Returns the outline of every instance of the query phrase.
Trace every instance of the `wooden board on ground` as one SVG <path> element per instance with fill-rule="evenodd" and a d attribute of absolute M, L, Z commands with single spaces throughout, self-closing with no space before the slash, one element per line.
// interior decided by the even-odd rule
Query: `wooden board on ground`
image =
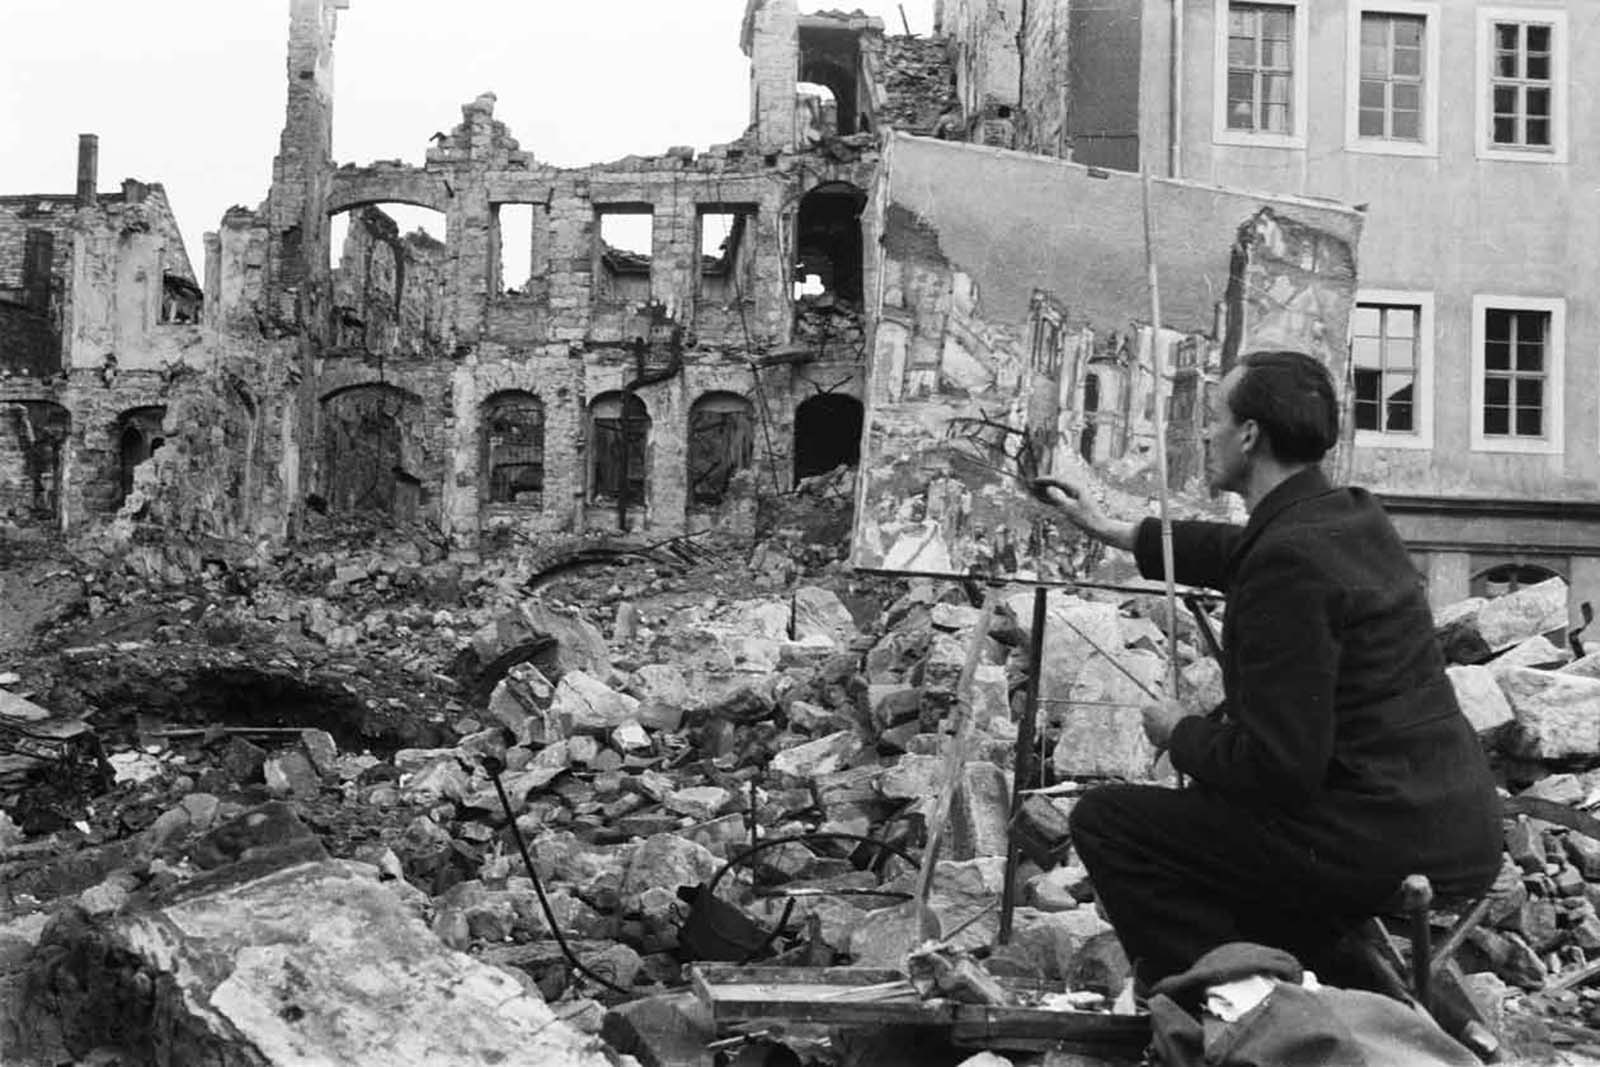
<path fill-rule="evenodd" d="M 946 1028 L 956 1044 L 1004 1048 L 1061 1044 L 1138 1054 L 1150 1040 L 1149 1017 L 1025 1007 L 1000 1007 L 921 998 L 903 973 L 889 969 L 846 967 L 764 967 L 700 964 L 691 969 L 693 988 L 719 1028 L 758 1021 L 818 1024 L 845 1028 L 896 1025 L 920 1025 Z M 1027 983 L 1016 987 L 1035 991 L 1039 983 Z"/>

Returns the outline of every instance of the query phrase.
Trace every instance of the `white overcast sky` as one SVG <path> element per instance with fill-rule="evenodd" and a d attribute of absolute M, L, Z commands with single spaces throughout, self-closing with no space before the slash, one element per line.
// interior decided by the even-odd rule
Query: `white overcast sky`
<path fill-rule="evenodd" d="M 430 136 L 460 122 L 460 106 L 486 90 L 497 94 L 496 115 L 536 158 L 565 167 L 661 152 L 671 145 L 707 146 L 737 138 L 748 121 L 748 62 L 737 45 L 745 0 L 355 0 L 340 16 L 335 46 L 334 157 L 343 164 L 395 158 L 420 165 Z M 113 191 L 125 176 L 163 183 L 171 196 L 196 272 L 203 270 L 202 232 L 215 229 L 229 205 L 258 206 L 267 193 L 283 117 L 289 0 L 0 0 L 0 134 L 0 195 L 73 192 L 78 133 L 99 134 L 99 189 Z M 887 33 L 903 33 L 897 0 L 800 1 L 800 11 L 859 8 L 884 20 Z M 903 0 L 912 32 L 931 33 L 933 0 Z"/>

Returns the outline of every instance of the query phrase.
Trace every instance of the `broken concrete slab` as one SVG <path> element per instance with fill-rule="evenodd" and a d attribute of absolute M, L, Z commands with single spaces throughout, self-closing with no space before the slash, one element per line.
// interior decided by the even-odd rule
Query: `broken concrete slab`
<path fill-rule="evenodd" d="M 863 745 L 854 731 L 844 730 L 785 750 L 775 755 L 769 764 L 769 769 L 776 774 L 803 781 L 838 771 L 850 765 L 862 753 Z"/>
<path fill-rule="evenodd" d="M 1458 703 L 1477 733 L 1489 743 L 1496 743 L 1514 721 L 1514 713 L 1494 671 L 1490 667 L 1482 665 L 1453 665 L 1446 668 L 1446 673 L 1454 689 Z"/>
<path fill-rule="evenodd" d="M 1476 611 L 1476 629 L 1491 650 L 1500 651 L 1528 638 L 1555 630 L 1564 630 L 1569 624 L 1568 585 L 1558 576 L 1483 602 Z"/>
<path fill-rule="evenodd" d="M 676 790 L 664 800 L 664 805 L 669 811 L 703 822 L 716 818 L 726 807 L 732 798 L 728 790 L 717 786 L 698 786 Z"/>
<path fill-rule="evenodd" d="M 719 1056 L 705 1047 L 718 1036 L 709 1009 L 694 993 L 677 993 L 643 998 L 618 1005 L 607 1012 L 600 1033 L 610 1046 L 622 1053 L 634 1056 L 643 1067 L 715 1067 Z"/>
<path fill-rule="evenodd" d="M 517 743 L 522 745 L 550 740 L 543 732 L 544 711 L 550 706 L 556 689 L 532 663 L 522 663 L 512 667 L 491 692 L 487 710 L 491 719 L 511 732 Z"/>
<path fill-rule="evenodd" d="M 579 733 L 605 734 L 623 723 L 636 720 L 639 704 L 638 699 L 616 691 L 597 678 L 581 670 L 573 670 L 564 675 L 557 687 L 550 708 L 551 716 L 559 726 L 563 736 Z"/>
<path fill-rule="evenodd" d="M 599 1040 L 577 1033 L 504 972 L 444 947 L 384 885 L 335 860 L 299 865 L 239 883 L 220 883 L 201 892 L 179 892 L 153 909 L 94 922 L 63 915 L 45 931 L 41 943 L 65 950 L 37 956 L 42 973 L 32 995 L 53 989 L 54 996 L 31 1003 L 31 1010 L 59 1019 L 64 1046 L 82 1053 L 104 1044 L 117 1044 L 146 1062 L 276 1065 L 380 1062 L 420 1067 L 447 1062 L 535 1062 L 576 1067 L 609 1067 L 612 1062 Z M 113 955 L 132 961 L 130 967 L 106 968 L 99 961 Z M 5 1053 L 26 1063 L 34 1051 L 25 1044 Z"/>
<path fill-rule="evenodd" d="M 830 590 L 815 586 L 801 586 L 792 593 L 793 615 L 793 638 L 798 641 L 821 636 L 834 646 L 844 647 L 859 633 L 853 616 L 837 595 Z"/>
<path fill-rule="evenodd" d="M 671 833 L 658 833 L 645 841 L 634 851 L 618 889 L 623 896 L 642 894 L 651 888 L 664 888 L 671 892 L 681 886 L 702 884 L 710 880 L 720 863 L 714 854 L 701 845 Z"/>
<path fill-rule="evenodd" d="M 1518 666 L 1535 667 L 1548 670 L 1556 669 L 1568 663 L 1572 657 L 1569 650 L 1554 643 L 1540 633 L 1519 641 L 1492 660 L 1489 665 L 1495 671 Z"/>
<path fill-rule="evenodd" d="M 563 674 L 577 669 L 603 678 L 610 673 L 611 665 L 609 646 L 599 628 L 574 612 L 559 611 L 538 599 L 523 600 L 515 619 L 532 634 L 552 637 L 557 641 L 553 661 L 558 672 Z"/>
<path fill-rule="evenodd" d="M 640 666 L 629 677 L 627 691 L 642 702 L 658 702 L 682 709 L 688 709 L 696 706 L 693 694 L 682 670 L 673 664 L 658 663 Z"/>
<path fill-rule="evenodd" d="M 1600 679 L 1514 666 L 1499 673 L 1499 682 L 1516 717 L 1516 731 L 1508 743 L 1513 754 L 1534 759 L 1557 759 L 1600 754 Z"/>

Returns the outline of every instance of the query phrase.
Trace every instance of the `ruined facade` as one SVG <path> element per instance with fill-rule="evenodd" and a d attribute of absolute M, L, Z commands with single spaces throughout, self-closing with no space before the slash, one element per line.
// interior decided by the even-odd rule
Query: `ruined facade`
<path fill-rule="evenodd" d="M 981 138 L 987 119 L 1006 108 L 1011 148 L 1262 193 L 1324 197 L 1365 207 L 1351 377 L 1355 446 L 1337 475 L 1380 492 L 1438 603 L 1505 591 L 1555 574 L 1567 579 L 1577 600 L 1600 585 L 1600 423 L 1589 400 L 1600 388 L 1596 220 L 1577 198 L 1597 181 L 1597 162 L 1583 152 L 1581 138 L 1595 123 L 1594 77 L 1600 10 L 1581 0 L 1530 0 L 1492 7 L 1463 0 L 1026 0 L 943 0 L 937 17 L 955 60 L 959 97 L 969 110 L 956 125 Z"/>
<path fill-rule="evenodd" d="M 894 99 L 877 80 L 886 50 L 881 21 L 861 16 L 798 14 L 792 0 L 750 3 L 740 37 L 752 69 L 751 126 L 737 142 L 573 169 L 544 165 L 495 118 L 493 93 L 464 105 L 461 124 L 426 148 L 422 163 L 340 164 L 330 156 L 335 97 L 331 76 L 337 14 L 349 0 L 292 0 L 285 122 L 268 195 L 259 209 L 232 208 L 207 240 L 204 287 L 196 285 L 159 186 L 133 184 L 124 196 L 58 196 L 0 202 L 0 332 L 7 434 L 0 475 L 8 516 L 73 529 L 107 514 L 206 536 L 285 538 L 318 516 L 360 513 L 427 525 L 462 549 L 481 539 L 604 530 L 666 535 L 711 527 L 750 529 L 757 497 L 856 459 L 860 432 L 868 268 L 862 216 L 877 162 L 878 128 L 937 122 L 945 93 Z M 440 213 L 442 233 L 400 233 L 383 204 L 420 206 Z M 649 233 L 642 249 L 612 243 L 608 227 L 620 218 Z M 503 249 L 529 252 L 528 277 L 502 278 Z"/>
<path fill-rule="evenodd" d="M 542 163 L 495 117 L 492 93 L 464 105 L 461 124 L 428 147 L 422 164 L 339 165 L 328 152 L 335 104 L 330 78 L 337 0 L 296 0 L 292 6 L 287 117 L 268 200 L 260 212 L 233 211 L 217 236 L 207 282 L 208 320 L 222 346 L 271 350 L 242 371 L 232 419 L 251 444 L 253 487 L 233 511 L 232 525 L 267 535 L 289 534 L 310 515 L 364 512 L 432 525 L 462 548 L 481 539 L 604 530 L 665 535 L 711 527 L 749 529 L 757 492 L 787 491 L 797 479 L 854 460 L 860 425 L 866 260 L 861 216 L 877 161 L 875 127 L 888 99 L 871 76 L 884 47 L 881 22 L 861 17 L 798 15 L 791 0 L 749 5 L 741 40 L 752 65 L 751 127 L 738 142 L 567 170 Z M 171 459 L 152 507 L 181 522 L 218 523 L 192 508 L 193 488 L 177 491 L 179 480 L 206 476 Z M 383 204 L 425 206 L 443 217 L 442 235 L 400 234 Z M 610 224 L 620 218 L 650 235 L 640 248 L 612 242 Z M 529 251 L 528 277 L 503 277 L 504 248 Z M 333 218 L 347 216 L 342 248 L 330 249 Z M 293 398 L 280 412 L 255 411 L 271 397 Z M 798 92 L 802 80 L 828 91 Z"/>
<path fill-rule="evenodd" d="M 97 192 L 97 138 L 80 137 L 76 193 L 0 196 L 0 519 L 20 525 L 62 529 L 116 513 L 131 492 L 134 470 L 163 445 L 165 407 L 175 379 L 203 362 L 201 293 L 163 187 L 129 179 L 114 193 Z"/>

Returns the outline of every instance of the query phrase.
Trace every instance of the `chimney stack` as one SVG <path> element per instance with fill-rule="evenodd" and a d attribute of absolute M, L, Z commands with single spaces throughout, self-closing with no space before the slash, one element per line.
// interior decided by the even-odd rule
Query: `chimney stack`
<path fill-rule="evenodd" d="M 98 159 L 98 138 L 96 134 L 86 133 L 79 136 L 76 201 L 79 207 L 90 206 L 96 202 Z"/>

